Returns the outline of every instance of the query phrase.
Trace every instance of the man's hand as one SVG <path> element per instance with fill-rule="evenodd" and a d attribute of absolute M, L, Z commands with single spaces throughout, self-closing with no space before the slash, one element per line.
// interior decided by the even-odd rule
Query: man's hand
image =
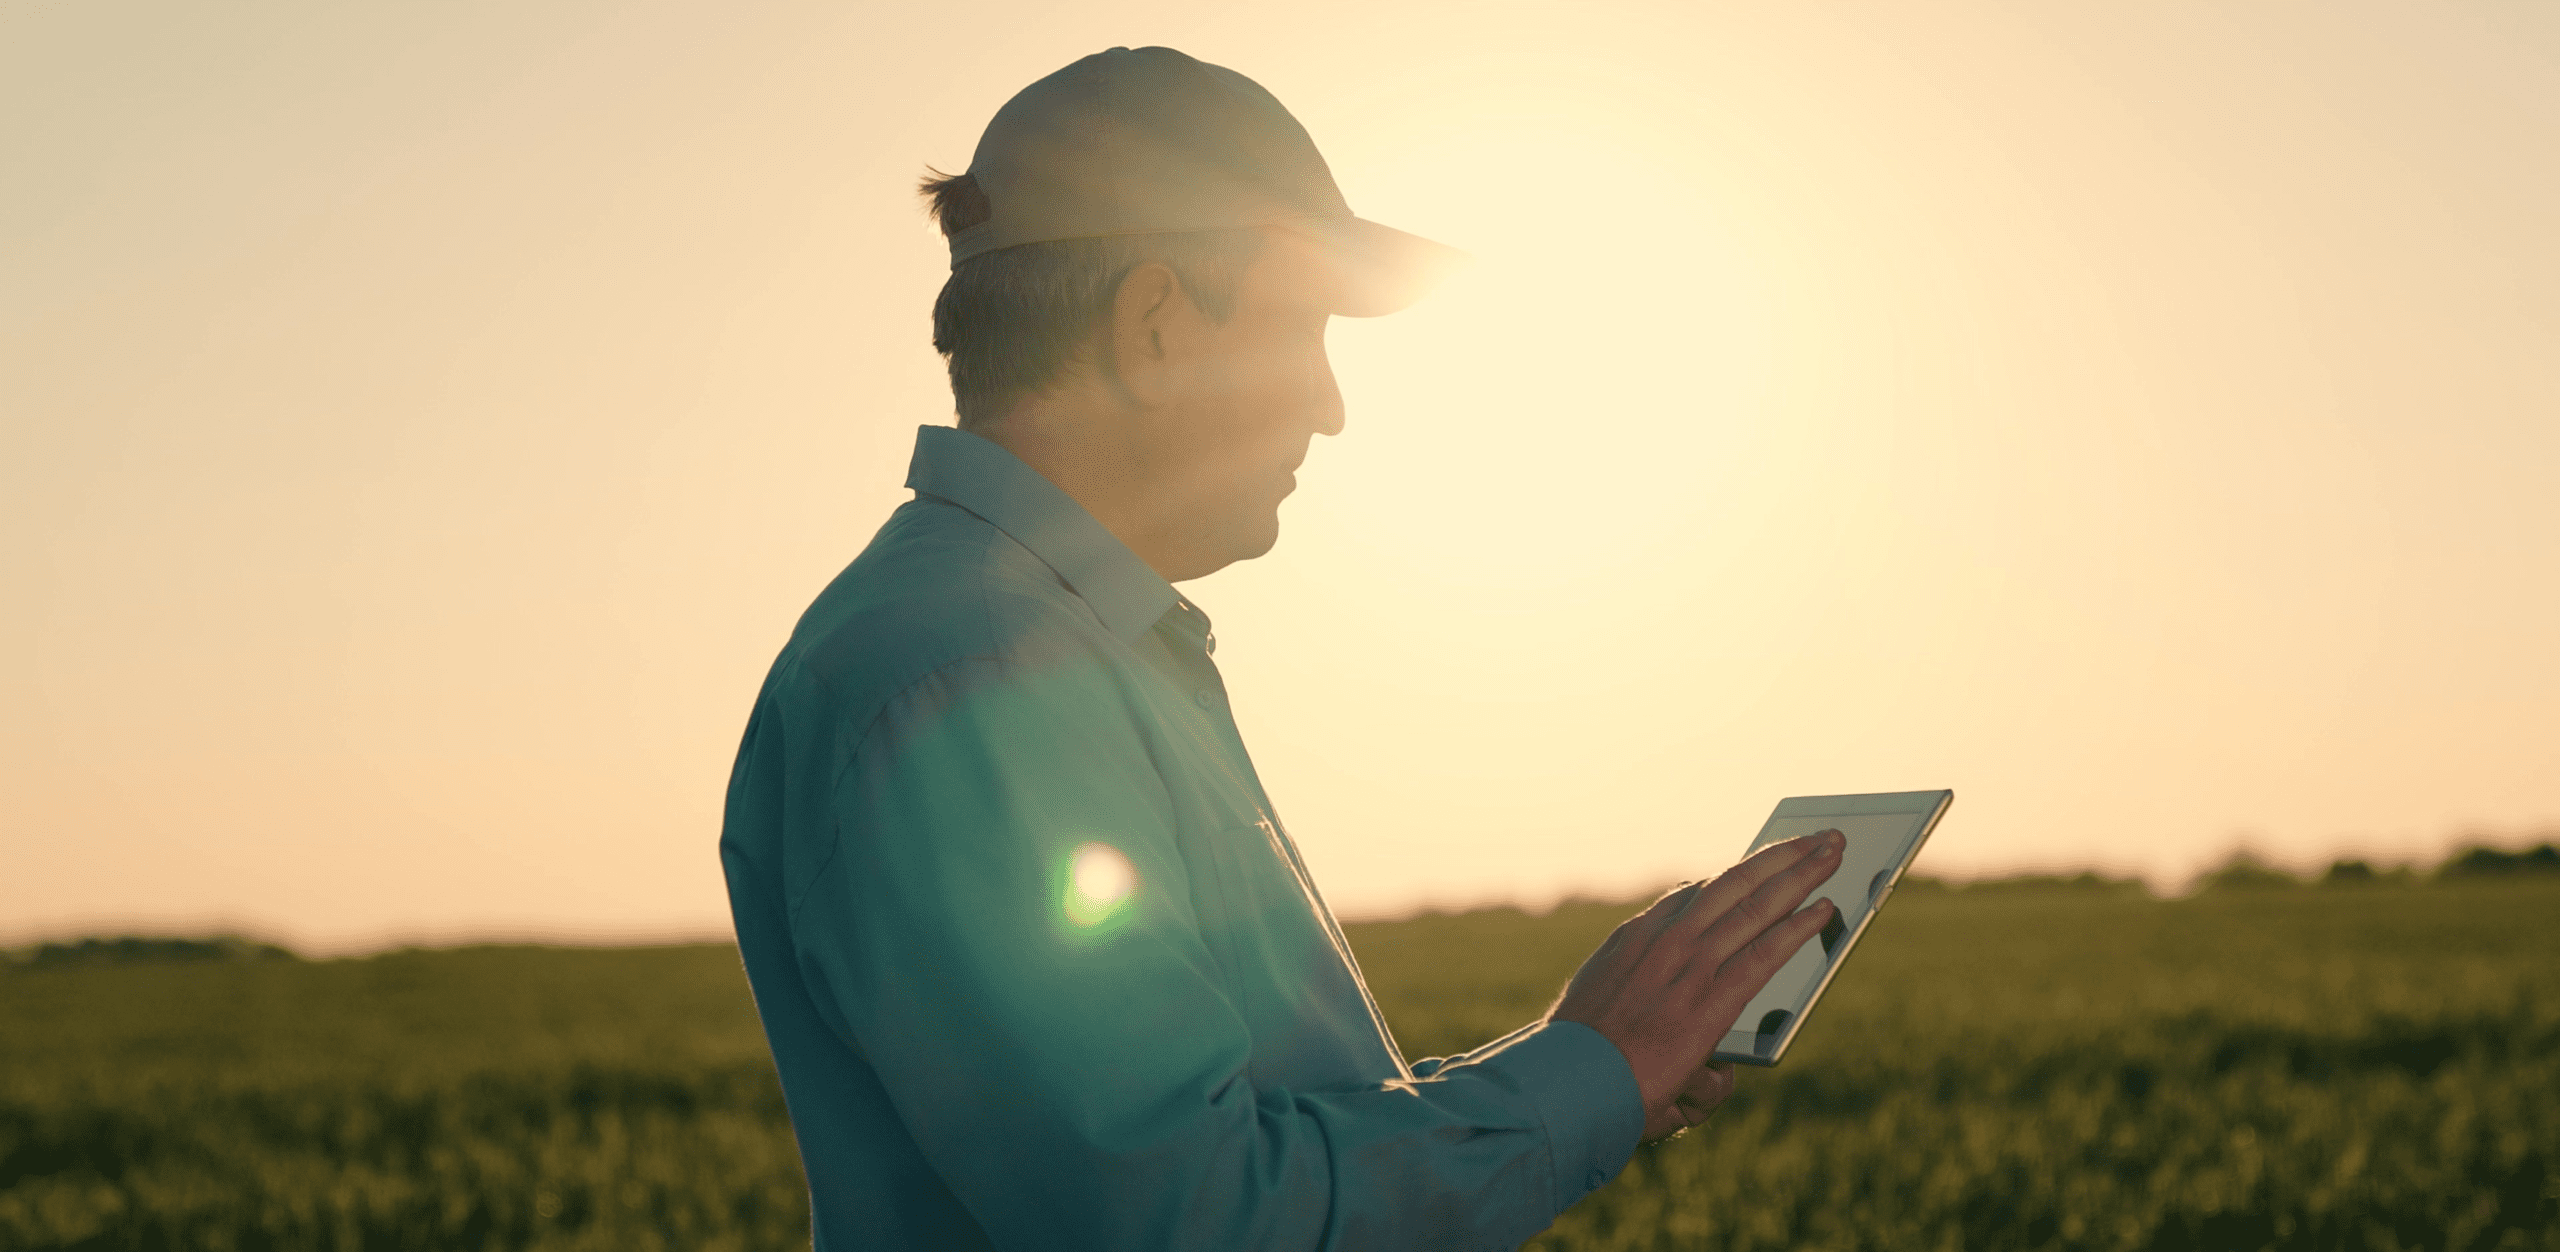
<path fill-rule="evenodd" d="M 1661 1138 L 1702 1120 L 1734 1087 L 1730 1065 L 1707 1065 L 1709 1056 L 1751 999 L 1789 958 L 1837 915 L 1827 900 L 1799 910 L 1797 906 L 1838 868 L 1845 840 L 1836 829 L 1770 846 L 1712 881 L 1683 885 L 1616 929 L 1577 971 L 1550 1016 L 1591 1026 L 1616 1044 L 1634 1071 L 1645 1109 L 1644 1140 Z"/>

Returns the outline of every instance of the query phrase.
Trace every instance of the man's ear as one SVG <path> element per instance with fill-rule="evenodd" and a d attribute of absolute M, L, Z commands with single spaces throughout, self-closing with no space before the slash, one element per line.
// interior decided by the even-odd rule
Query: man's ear
<path fill-rule="evenodd" d="M 1122 388 L 1141 404 L 1154 405 L 1169 400 L 1171 380 L 1168 367 L 1186 347 L 1198 315 L 1172 269 L 1158 261 L 1135 266 L 1122 280 L 1114 296 L 1109 329 L 1110 362 Z"/>

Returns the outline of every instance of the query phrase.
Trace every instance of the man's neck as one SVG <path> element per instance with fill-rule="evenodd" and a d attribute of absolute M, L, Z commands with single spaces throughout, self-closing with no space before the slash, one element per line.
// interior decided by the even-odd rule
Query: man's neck
<path fill-rule="evenodd" d="M 971 432 L 1001 446 L 1065 492 L 1161 577 L 1172 583 L 1205 575 L 1200 558 L 1184 541 L 1183 528 L 1163 515 L 1143 473 L 1145 462 L 1134 442 L 1134 422 L 1121 406 L 1107 404 L 1109 397 L 1081 394 L 1086 389 L 1068 388 L 1061 393 L 1027 398 L 1000 420 L 971 427 Z"/>

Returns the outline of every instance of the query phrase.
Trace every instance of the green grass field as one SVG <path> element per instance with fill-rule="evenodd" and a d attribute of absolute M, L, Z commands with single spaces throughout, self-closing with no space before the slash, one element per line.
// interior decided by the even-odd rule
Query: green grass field
<path fill-rule="evenodd" d="M 1878 921 L 1782 1068 L 1746 1074 L 1737 1100 L 1699 1131 L 1652 1149 L 1530 1246 L 1543 1249 L 2560 1248 L 2560 878 L 2210 892 L 2178 902 L 2095 888 L 1905 890 Z M 0 1249 L 778 1249 L 806 1245 L 805 1198 L 782 1106 L 731 948 L 642 950 L 460 949 L 322 962 L 130 963 L 0 970 Z M 1370 979 L 1411 1056 L 1468 1047 L 1535 1015 L 1624 907 L 1569 906 L 1543 918 L 1498 911 L 1352 927 Z"/>

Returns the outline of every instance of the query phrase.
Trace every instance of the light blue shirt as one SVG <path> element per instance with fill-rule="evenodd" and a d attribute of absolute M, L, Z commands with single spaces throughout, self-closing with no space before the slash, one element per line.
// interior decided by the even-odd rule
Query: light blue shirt
<path fill-rule="evenodd" d="M 721 853 L 744 962 L 777 1064 L 810 1186 L 817 1249 L 1494 1249 L 1515 1247 L 1624 1166 L 1644 1115 L 1630 1067 L 1609 1040 L 1579 1023 L 1534 1023 L 1464 1056 L 1405 1063 L 1362 981 L 1351 951 L 1262 789 L 1230 715 L 1207 619 L 1061 490 L 998 445 L 952 428 L 921 428 L 903 505 L 805 613 L 758 696 L 729 787 Z"/>

